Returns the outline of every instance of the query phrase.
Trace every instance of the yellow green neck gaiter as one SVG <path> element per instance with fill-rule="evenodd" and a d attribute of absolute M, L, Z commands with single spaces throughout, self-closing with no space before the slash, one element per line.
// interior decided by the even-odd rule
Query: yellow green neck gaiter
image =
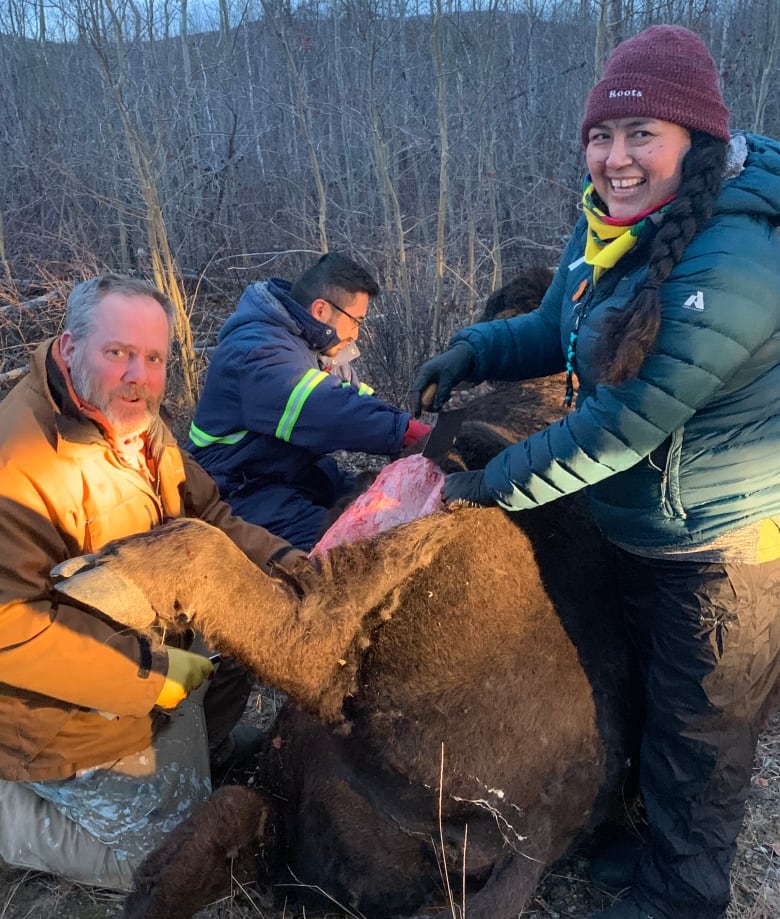
<path fill-rule="evenodd" d="M 583 209 L 588 225 L 588 229 L 585 252 L 585 261 L 594 267 L 593 278 L 595 284 L 605 271 L 613 266 L 636 245 L 644 229 L 651 223 L 656 223 L 672 199 L 668 199 L 655 208 L 636 215 L 628 220 L 620 221 L 610 218 L 596 202 L 601 200 L 597 197 L 592 181 L 587 180 L 584 188 L 582 201 Z"/>

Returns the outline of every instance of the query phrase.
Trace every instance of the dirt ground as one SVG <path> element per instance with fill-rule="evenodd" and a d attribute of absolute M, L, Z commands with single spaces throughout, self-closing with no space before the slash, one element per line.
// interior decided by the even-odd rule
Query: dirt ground
<path fill-rule="evenodd" d="M 727 919 L 780 919 L 780 712 L 776 712 L 761 737 L 756 757 L 746 819 L 740 839 L 738 856 L 732 875 L 732 902 Z M 122 912 L 122 897 L 112 892 L 90 889 L 43 874 L 0 867 L 0 919 L 118 919 Z M 593 912 L 610 904 L 611 898 L 589 883 L 588 863 L 582 852 L 573 851 L 549 869 L 540 884 L 532 901 L 520 915 L 525 919 L 584 919 Z M 274 907 L 271 894 L 237 882 L 232 896 L 201 911 L 197 919 L 340 919 L 356 915 L 336 908 L 328 913 L 297 912 L 290 906 Z M 246 716 L 259 724 L 269 724 L 279 699 L 266 692 L 257 692 Z M 443 919 L 467 919 L 468 907 L 456 915 L 445 905 L 430 915 Z"/>

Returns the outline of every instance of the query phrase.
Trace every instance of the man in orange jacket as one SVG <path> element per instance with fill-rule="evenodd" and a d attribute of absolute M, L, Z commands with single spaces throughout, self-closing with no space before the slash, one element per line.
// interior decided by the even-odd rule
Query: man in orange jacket
<path fill-rule="evenodd" d="M 64 875 L 81 882 L 129 890 L 133 870 L 162 834 L 189 814 L 210 791 L 209 746 L 226 743 L 230 729 L 241 715 L 251 682 L 247 674 L 231 663 L 211 682 L 213 667 L 207 656 L 180 648 L 153 649 L 146 638 L 54 595 L 49 570 L 67 559 L 99 549 L 110 540 L 147 531 L 169 517 L 194 516 L 222 529 L 256 564 L 269 572 L 277 558 L 284 569 L 306 557 L 283 540 L 232 515 L 211 478 L 179 447 L 158 414 L 165 387 L 173 307 L 167 297 L 143 280 L 106 274 L 77 285 L 69 297 L 63 335 L 39 346 L 32 356 L 30 372 L 0 404 L 0 858 L 10 864 Z"/>

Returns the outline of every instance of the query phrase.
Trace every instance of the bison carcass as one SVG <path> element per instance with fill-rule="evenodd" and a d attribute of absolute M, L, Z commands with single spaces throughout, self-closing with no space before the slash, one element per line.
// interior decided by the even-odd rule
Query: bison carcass
<path fill-rule="evenodd" d="M 302 601 L 257 570 L 220 532 L 195 521 L 180 521 L 106 548 L 89 570 L 63 587 L 114 616 L 108 595 L 89 593 L 93 578 L 129 583 L 144 595 L 166 628 L 196 625 L 211 645 L 244 661 L 261 680 L 287 690 L 300 706 L 288 704 L 278 718 L 258 767 L 271 789 L 287 874 L 272 881 L 298 880 L 372 919 L 418 912 L 440 899 L 444 868 L 454 889 L 466 888 L 471 919 L 498 919 L 516 915 L 528 900 L 544 868 L 563 853 L 579 830 L 599 823 L 617 797 L 633 750 L 629 656 L 613 602 L 607 549 L 575 499 L 510 517 L 498 509 L 440 512 L 366 541 L 333 549 L 324 563 L 322 586 Z M 156 856 L 167 865 L 156 891 L 168 904 L 175 901 L 177 857 L 185 866 L 188 852 L 175 831 Z M 128 916 L 150 916 L 156 885 L 147 870 L 144 906 L 128 901 Z"/>

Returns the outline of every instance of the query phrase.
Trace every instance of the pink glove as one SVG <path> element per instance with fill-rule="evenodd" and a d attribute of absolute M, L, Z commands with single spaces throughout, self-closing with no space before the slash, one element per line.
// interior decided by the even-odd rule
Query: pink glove
<path fill-rule="evenodd" d="M 403 439 L 402 444 L 404 448 L 409 446 L 428 435 L 431 429 L 431 426 L 413 418 L 410 418 Z"/>

